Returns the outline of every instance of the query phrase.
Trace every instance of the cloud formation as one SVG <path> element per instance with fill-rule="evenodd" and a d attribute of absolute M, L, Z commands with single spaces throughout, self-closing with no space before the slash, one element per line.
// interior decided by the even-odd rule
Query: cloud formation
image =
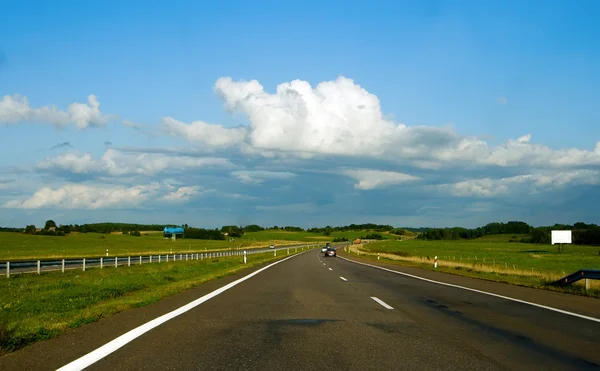
<path fill-rule="evenodd" d="M 142 185 L 129 187 L 117 186 L 94 186 L 82 184 L 67 184 L 55 189 L 48 187 L 44 187 L 34 193 L 30 198 L 23 200 L 12 200 L 2 205 L 6 208 L 38 209 L 43 208 L 84 209 L 125 208 L 139 205 L 154 195 L 159 188 L 158 184 Z"/>
<path fill-rule="evenodd" d="M 52 147 L 51 146 L 51 150 L 63 148 L 67 147 L 69 148 L 73 148 L 73 147 L 70 142 L 63 142 L 58 144 L 57 144 Z"/>
<path fill-rule="evenodd" d="M 163 199 L 168 201 L 179 202 L 187 201 L 194 196 L 200 193 L 201 187 L 197 186 L 186 186 L 180 187 L 178 189 L 163 196 Z"/>
<path fill-rule="evenodd" d="M 248 184 L 261 184 L 267 180 L 280 179 L 288 179 L 292 178 L 296 176 L 296 174 L 289 172 L 268 171 L 264 170 L 257 170 L 255 171 L 235 171 L 231 173 L 232 176 L 238 179 L 242 182 Z"/>
<path fill-rule="evenodd" d="M 476 137 L 462 136 L 448 127 L 409 126 L 391 121 L 381 110 L 379 99 L 346 77 L 342 76 L 333 81 L 320 82 L 314 89 L 307 81 L 297 80 L 279 85 L 274 94 L 268 93 L 258 81 L 234 81 L 228 77 L 218 78 L 213 89 L 223 100 L 226 109 L 231 112 L 240 112 L 247 116 L 250 125 L 246 127 L 228 128 L 220 125 L 197 121 L 187 124 L 169 117 L 163 118 L 162 126 L 165 133 L 183 138 L 192 143 L 198 143 L 209 149 L 228 148 L 237 148 L 247 155 L 259 155 L 270 158 L 275 156 L 303 158 L 311 158 L 315 156 L 335 156 L 386 160 L 426 169 L 438 169 L 442 166 L 458 167 L 469 165 L 507 167 L 530 166 L 545 168 L 560 168 L 594 166 L 600 166 L 600 142 L 591 150 L 573 149 L 552 149 L 546 146 L 532 143 L 530 133 L 495 147 Z"/>
<path fill-rule="evenodd" d="M 419 180 L 419 177 L 407 174 L 397 172 L 365 169 L 350 169 L 341 171 L 340 173 L 355 179 L 357 182 L 354 187 L 360 190 L 370 190 L 378 188 L 382 188 L 405 183 L 413 182 Z"/>
<path fill-rule="evenodd" d="M 127 120 L 125 120 L 121 123 L 125 126 L 136 130 L 141 130 L 142 126 L 143 125 Z"/>
<path fill-rule="evenodd" d="M 144 175 L 148 176 L 169 171 L 181 172 L 188 169 L 209 168 L 230 168 L 234 166 L 228 159 L 213 157 L 174 156 L 157 153 L 128 153 L 108 148 L 100 159 L 94 159 L 90 153 L 75 152 L 63 154 L 53 158 L 48 158 L 42 161 L 37 165 L 38 169 L 55 173 L 66 172 L 73 174 L 90 174 L 112 176 L 135 175 Z"/>
<path fill-rule="evenodd" d="M 24 122 L 30 122 L 50 124 L 59 127 L 63 127 L 73 123 L 79 129 L 85 129 L 89 127 L 100 127 L 116 117 L 112 115 L 105 115 L 100 112 L 100 104 L 95 95 L 89 95 L 87 103 L 71 103 L 66 111 L 61 111 L 55 106 L 47 106 L 36 108 L 31 107 L 27 98 L 22 96 L 16 95 L 11 96 L 7 95 L 0 100 L 0 124 L 16 124 Z"/>
<path fill-rule="evenodd" d="M 448 190 L 455 196 L 464 197 L 493 197 L 506 194 L 512 194 L 516 195 L 525 193 L 534 194 L 541 192 L 548 192 L 563 189 L 568 186 L 585 185 L 600 185 L 600 171 L 590 170 L 575 170 L 573 171 L 548 173 L 546 174 L 531 174 L 508 177 L 497 179 L 489 178 L 471 179 L 451 184 L 440 185 L 438 188 Z"/>

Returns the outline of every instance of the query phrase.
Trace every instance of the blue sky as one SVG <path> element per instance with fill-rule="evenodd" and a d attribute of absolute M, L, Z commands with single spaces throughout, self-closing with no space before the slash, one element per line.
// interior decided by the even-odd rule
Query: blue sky
<path fill-rule="evenodd" d="M 21 1 L 4 3 L 0 26 L 0 225 L 40 224 L 51 216 L 61 223 L 108 221 L 183 223 L 211 227 L 229 223 L 290 224 L 306 226 L 360 222 L 379 222 L 402 226 L 476 226 L 499 220 L 523 220 L 537 225 L 576 221 L 597 222 L 599 214 L 588 201 L 600 191 L 600 113 L 596 108 L 600 90 L 600 29 L 594 24 L 600 14 L 600 4 L 595 1 L 497 1 L 361 2 L 357 1 L 253 2 L 126 1 L 80 2 Z"/>

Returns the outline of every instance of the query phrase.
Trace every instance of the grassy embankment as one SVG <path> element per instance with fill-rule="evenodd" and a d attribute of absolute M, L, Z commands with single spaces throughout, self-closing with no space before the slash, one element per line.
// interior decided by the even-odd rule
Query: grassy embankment
<path fill-rule="evenodd" d="M 600 260 L 599 247 L 569 245 L 560 255 L 554 245 L 541 245 L 507 242 L 513 235 L 498 235 L 485 237 L 473 240 L 443 241 L 426 241 L 420 240 L 398 241 L 384 241 L 351 247 L 351 253 L 376 260 L 378 252 L 382 260 L 433 270 L 433 257 L 438 256 L 438 271 L 533 287 L 560 290 L 583 294 L 583 280 L 566 289 L 558 289 L 547 284 L 582 268 L 600 269 Z M 600 298 L 600 282 L 592 280 L 592 289 L 588 295 Z"/>
<path fill-rule="evenodd" d="M 266 231 L 248 233 L 244 236 L 233 241 L 223 240 L 208 240 L 180 239 L 174 242 L 162 237 L 162 232 L 142 232 L 142 236 L 138 237 L 118 234 L 72 233 L 63 237 L 36 235 L 27 235 L 19 233 L 0 233 L 0 260 L 8 260 L 83 257 L 95 257 L 105 255 L 108 248 L 110 256 L 145 255 L 153 254 L 182 253 L 197 252 L 207 250 L 224 250 L 267 246 L 271 244 L 280 245 L 331 241 L 331 237 L 322 236 L 306 232 L 291 232 L 268 230 Z"/>
<path fill-rule="evenodd" d="M 0 355 L 10 352 L 37 341 L 54 337 L 69 328 L 75 328 L 115 313 L 150 304 L 166 297 L 199 285 L 204 282 L 232 274 L 242 269 L 288 256 L 284 253 L 275 258 L 271 252 L 262 254 L 250 255 L 247 264 L 243 264 L 243 257 L 232 257 L 198 261 L 185 261 L 138 265 L 139 266 L 98 269 L 90 269 L 84 272 L 78 270 L 38 275 L 16 275 L 8 279 L 0 279 Z"/>

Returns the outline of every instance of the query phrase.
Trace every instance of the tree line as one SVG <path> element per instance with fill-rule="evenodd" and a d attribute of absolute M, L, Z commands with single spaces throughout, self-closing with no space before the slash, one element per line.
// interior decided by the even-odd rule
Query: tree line
<path fill-rule="evenodd" d="M 522 221 L 510 221 L 506 223 L 490 223 L 484 226 L 472 229 L 462 228 L 433 228 L 420 233 L 417 238 L 425 240 L 446 240 L 473 239 L 489 235 L 498 235 L 505 234 L 515 235 L 509 242 L 519 242 L 541 244 L 551 244 L 551 230 L 572 230 L 572 243 L 579 245 L 600 245 L 600 226 L 593 224 L 588 224 L 581 222 L 576 223 L 572 225 L 560 224 L 556 224 L 552 226 L 533 227 Z M 517 237 L 516 235 L 527 235 L 522 237 Z"/>

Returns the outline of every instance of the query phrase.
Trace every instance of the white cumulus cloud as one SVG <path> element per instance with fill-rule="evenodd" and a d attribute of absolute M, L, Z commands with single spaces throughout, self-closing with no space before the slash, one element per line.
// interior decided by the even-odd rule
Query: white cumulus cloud
<path fill-rule="evenodd" d="M 160 187 L 156 184 L 132 186 L 133 187 L 111 186 L 96 186 L 81 184 L 67 184 L 55 189 L 48 187 L 44 187 L 35 192 L 30 198 L 23 200 L 12 200 L 2 205 L 6 208 L 38 209 L 43 208 L 88 209 L 119 208 L 137 206 L 147 200 L 154 195 Z"/>
<path fill-rule="evenodd" d="M 179 202 L 188 200 L 194 196 L 200 194 L 201 186 L 183 186 L 185 187 L 180 187 L 175 191 L 169 193 L 164 196 L 163 195 L 163 199 L 167 201 Z"/>
<path fill-rule="evenodd" d="M 210 124 L 201 121 L 197 121 L 187 124 L 169 117 L 162 118 L 163 131 L 170 135 L 179 136 L 191 142 L 196 142 L 204 144 L 207 148 L 212 148 L 227 147 L 235 145 L 239 145 L 244 141 L 247 134 L 247 128 L 243 127 L 233 128 L 227 128 L 220 125 Z"/>
<path fill-rule="evenodd" d="M 555 149 L 531 142 L 531 135 L 527 134 L 498 146 L 491 146 L 484 140 L 473 137 L 460 135 L 448 127 L 408 126 L 393 121 L 382 113 L 379 99 L 349 78 L 341 76 L 335 80 L 322 82 L 313 87 L 306 81 L 296 80 L 278 85 L 275 93 L 268 93 L 258 81 L 235 81 L 228 77 L 218 78 L 213 89 L 223 100 L 228 111 L 244 113 L 249 121 L 249 127 L 229 128 L 200 121 L 187 124 L 168 118 L 163 118 L 163 128 L 168 134 L 182 137 L 191 142 L 203 143 L 208 149 L 237 147 L 243 153 L 250 156 L 311 158 L 315 156 L 348 156 L 396 161 L 427 169 L 440 169 L 442 165 L 456 167 L 472 164 L 507 167 L 532 166 L 547 168 L 562 168 L 600 165 L 600 141 L 593 151 L 573 148 Z"/>
<path fill-rule="evenodd" d="M 174 156 L 158 153 L 126 153 L 113 149 L 108 149 L 100 159 L 94 159 L 91 154 L 75 152 L 63 154 L 53 158 L 48 158 L 38 163 L 38 169 L 54 172 L 67 172 L 75 174 L 95 174 L 112 176 L 133 175 L 153 175 L 170 170 L 181 171 L 188 169 L 207 167 L 218 168 L 230 168 L 234 166 L 228 159 L 215 157 Z"/>
<path fill-rule="evenodd" d="M 69 124 L 73 124 L 80 129 L 103 126 L 109 121 L 116 117 L 112 115 L 104 115 L 100 110 L 100 104 L 95 95 L 89 95 L 87 103 L 74 103 L 70 104 L 66 111 L 61 111 L 55 106 L 47 106 L 36 108 L 31 107 L 27 98 L 22 96 L 16 95 L 11 96 L 7 95 L 0 100 L 0 123 L 9 124 L 15 124 L 23 122 L 33 122 L 46 123 L 61 127 L 65 126 Z"/>
<path fill-rule="evenodd" d="M 448 190 L 455 196 L 466 197 L 472 196 L 479 197 L 492 197 L 506 194 L 533 193 L 563 189 L 568 186 L 581 185 L 600 185 L 600 171 L 590 170 L 574 170 L 573 171 L 546 173 L 540 173 L 523 175 L 494 179 L 489 177 L 477 179 L 471 179 L 451 184 L 447 184 L 439 185 L 438 188 Z"/>
<path fill-rule="evenodd" d="M 242 182 L 248 184 L 262 184 L 265 180 L 274 179 L 288 179 L 292 178 L 296 176 L 296 174 L 289 172 L 270 171 L 264 170 L 256 170 L 254 171 L 235 171 L 231 173 L 232 176 L 238 179 Z"/>
<path fill-rule="evenodd" d="M 416 181 L 420 179 L 419 177 L 403 173 L 368 169 L 349 169 L 343 170 L 340 173 L 356 180 L 357 182 L 354 187 L 361 190 L 371 190 L 377 188 L 381 188 L 404 183 Z"/>

